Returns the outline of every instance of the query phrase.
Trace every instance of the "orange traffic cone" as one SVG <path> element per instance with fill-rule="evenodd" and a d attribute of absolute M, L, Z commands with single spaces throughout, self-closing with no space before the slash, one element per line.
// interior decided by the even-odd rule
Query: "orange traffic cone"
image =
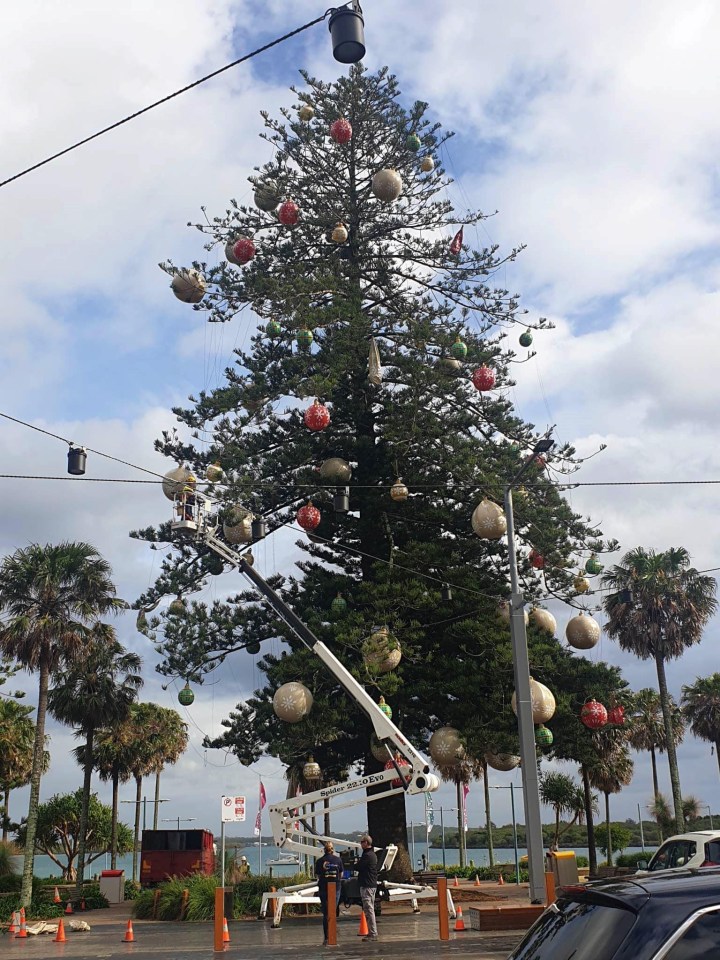
<path fill-rule="evenodd" d="M 72 908 L 72 903 L 69 899 L 66 906 L 65 913 L 66 915 L 70 915 L 74 913 L 73 906 Z"/>
<path fill-rule="evenodd" d="M 19 918 L 17 912 L 13 911 L 10 924 L 8 931 L 9 934 L 14 934 L 17 932 L 19 925 Z"/>
<path fill-rule="evenodd" d="M 56 885 L 54 888 L 54 895 L 53 902 L 56 904 L 61 903 L 61 899 L 58 888 Z"/>
<path fill-rule="evenodd" d="M 464 932 L 466 929 L 463 918 L 461 906 L 458 905 L 457 910 L 456 920 L 454 928 L 454 932 Z"/>
<path fill-rule="evenodd" d="M 358 936 L 365 937 L 369 935 L 369 932 L 367 922 L 364 911 L 361 914 L 360 924 L 358 932 Z"/>
<path fill-rule="evenodd" d="M 223 943 L 227 943 L 231 942 L 228 928 L 227 919 L 223 917 Z"/>
<path fill-rule="evenodd" d="M 66 942 L 66 939 L 64 927 L 64 923 L 62 917 L 59 920 L 58 928 L 56 936 L 53 940 L 53 942 L 58 942 L 62 943 Z"/>
<path fill-rule="evenodd" d="M 477 887 L 481 886 L 480 880 L 479 879 L 479 875 L 476 873 L 474 881 L 474 886 Z"/>
<path fill-rule="evenodd" d="M 502 871 L 499 875 L 498 884 L 499 885 L 501 886 L 505 884 L 504 877 L 502 873 Z"/>
<path fill-rule="evenodd" d="M 459 882 L 458 877 L 456 874 L 454 878 L 453 885 L 455 887 L 459 887 Z"/>
<path fill-rule="evenodd" d="M 127 925 L 126 932 L 122 942 L 134 942 L 134 935 L 132 921 L 128 919 Z"/>
<path fill-rule="evenodd" d="M 16 938 L 27 938 L 28 936 L 26 926 L 25 913 L 24 908 L 21 908 L 20 915 L 20 923 L 19 930 L 15 933 Z"/>

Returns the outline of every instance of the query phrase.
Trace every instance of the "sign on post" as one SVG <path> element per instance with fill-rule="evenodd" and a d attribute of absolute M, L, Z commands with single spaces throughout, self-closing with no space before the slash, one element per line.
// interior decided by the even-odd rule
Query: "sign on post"
<path fill-rule="evenodd" d="M 245 821 L 246 817 L 245 796 L 222 796 L 221 819 L 222 823 L 229 822 L 236 822 Z"/>

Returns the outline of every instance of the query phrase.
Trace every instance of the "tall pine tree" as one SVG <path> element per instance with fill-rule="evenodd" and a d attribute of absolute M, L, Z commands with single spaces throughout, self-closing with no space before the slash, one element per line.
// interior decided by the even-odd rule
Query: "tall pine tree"
<path fill-rule="evenodd" d="M 510 708 L 513 680 L 508 626 L 497 614 L 499 601 L 509 593 L 506 546 L 474 535 L 470 516 L 484 497 L 501 503 L 503 486 L 528 458 L 539 433 L 517 416 L 509 399 L 515 354 L 508 339 L 548 326 L 541 318 L 532 324 L 514 296 L 496 284 L 516 255 L 462 241 L 479 237 L 484 214 L 454 212 L 441 159 L 448 135 L 428 119 L 426 103 L 403 109 L 396 80 L 384 69 L 372 75 L 358 65 L 332 85 L 304 76 L 305 86 L 280 121 L 262 114 L 274 157 L 252 176 L 255 206 L 232 203 L 224 215 L 196 225 L 208 238 L 206 249 L 224 251 L 221 265 L 194 264 L 208 285 L 198 306 L 210 322 L 224 322 L 248 307 L 259 323 L 248 350 L 238 350 L 222 386 L 191 399 L 192 407 L 173 411 L 184 428 L 165 432 L 157 449 L 200 475 L 216 461 L 224 473 L 212 490 L 236 522 L 238 507 L 266 520 L 270 530 L 296 523 L 296 512 L 311 501 L 320 511 L 320 525 L 307 536 L 299 529 L 297 574 L 272 579 L 284 598 L 368 688 L 391 703 L 396 723 L 422 748 L 439 725 L 458 727 L 472 758 L 512 738 L 516 723 Z M 230 748 L 247 764 L 266 751 L 287 763 L 292 785 L 304 758 L 312 752 L 330 782 L 354 769 L 378 770 L 369 722 L 283 624 L 248 592 L 206 608 L 202 603 L 156 621 L 164 672 L 198 680 L 224 656 L 280 636 L 287 644 L 281 656 L 265 653 L 259 664 L 267 684 L 233 713 L 216 745 Z M 515 515 L 527 596 L 571 594 L 574 565 L 584 552 L 605 550 L 598 531 L 573 512 L 557 490 L 556 477 L 577 470 L 575 451 L 564 445 L 545 462 L 534 462 Z M 187 592 L 221 567 L 217 558 L 178 542 L 179 552 L 140 602 L 149 606 L 163 594 Z M 377 843 L 399 845 L 397 875 L 409 875 L 403 796 L 368 805 L 368 825 Z M 316 700 L 309 716 L 296 725 L 281 722 L 272 711 L 272 692 L 288 680 L 304 680 Z M 384 673 L 369 661 L 367 641 L 384 626 L 403 655 L 397 668 Z M 316 399 L 328 410 L 331 422 L 322 430 L 309 429 L 303 416 Z M 149 540 L 172 540 L 169 525 L 134 534 Z M 335 494 L 348 483 L 349 511 L 335 511 Z M 399 477 L 409 494 L 395 500 L 389 491 Z M 532 548 L 545 559 L 541 573 L 529 562 Z"/>

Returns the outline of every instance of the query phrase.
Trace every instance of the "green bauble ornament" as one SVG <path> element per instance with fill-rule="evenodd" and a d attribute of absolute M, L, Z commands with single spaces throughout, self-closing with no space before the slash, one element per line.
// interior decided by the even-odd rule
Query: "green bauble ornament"
<path fill-rule="evenodd" d="M 541 724 L 536 728 L 535 735 L 535 741 L 538 746 L 543 747 L 548 747 L 552 745 L 554 738 L 551 730 Z"/>
<path fill-rule="evenodd" d="M 519 340 L 520 345 L 524 347 L 530 347 L 533 341 L 532 335 L 529 331 L 525 331 L 520 335 Z"/>
<path fill-rule="evenodd" d="M 378 703 L 379 708 L 388 719 L 392 719 L 392 709 L 386 702 L 384 697 L 380 696 Z"/>
<path fill-rule="evenodd" d="M 297 340 L 298 346 L 302 349 L 309 349 L 314 339 L 313 331 L 304 328 L 299 331 L 297 335 Z"/>
<path fill-rule="evenodd" d="M 194 701 L 195 697 L 193 692 L 188 683 L 185 686 L 178 694 L 178 700 L 181 705 L 186 706 L 190 706 Z"/>
<path fill-rule="evenodd" d="M 280 336 L 282 332 L 282 328 L 279 322 L 275 320 L 269 320 L 265 327 L 265 331 L 267 336 L 274 339 Z"/>
<path fill-rule="evenodd" d="M 331 603 L 330 611 L 333 618 L 340 618 L 346 614 L 348 605 L 347 602 L 339 592 Z"/>
<path fill-rule="evenodd" d="M 256 641 L 252 641 L 246 644 L 246 651 L 252 655 L 256 655 L 260 653 L 261 647 L 260 642 Z"/>
<path fill-rule="evenodd" d="M 458 360 L 462 360 L 466 358 L 468 351 L 466 344 L 462 341 L 459 335 L 450 349 L 451 356 Z"/>
<path fill-rule="evenodd" d="M 585 571 L 592 576 L 599 574 L 603 570 L 603 566 L 599 562 L 594 554 L 592 554 L 585 564 Z"/>
<path fill-rule="evenodd" d="M 414 133 L 409 135 L 406 139 L 406 147 L 412 152 L 416 152 L 420 149 L 421 145 L 421 139 Z"/>

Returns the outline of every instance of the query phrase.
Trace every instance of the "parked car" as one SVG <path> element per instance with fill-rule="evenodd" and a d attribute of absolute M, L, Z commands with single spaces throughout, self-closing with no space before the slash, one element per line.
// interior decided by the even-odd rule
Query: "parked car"
<path fill-rule="evenodd" d="M 640 860 L 638 875 L 661 870 L 714 866 L 720 866 L 720 831 L 706 830 L 676 835 L 663 842 L 647 864 Z"/>
<path fill-rule="evenodd" d="M 654 960 L 701 960 L 718 957 L 720 948 L 720 869 L 709 868 L 701 870 L 664 871 L 640 877 L 602 880 L 585 885 L 561 888 L 557 902 L 546 909 L 507 960 Z"/>

